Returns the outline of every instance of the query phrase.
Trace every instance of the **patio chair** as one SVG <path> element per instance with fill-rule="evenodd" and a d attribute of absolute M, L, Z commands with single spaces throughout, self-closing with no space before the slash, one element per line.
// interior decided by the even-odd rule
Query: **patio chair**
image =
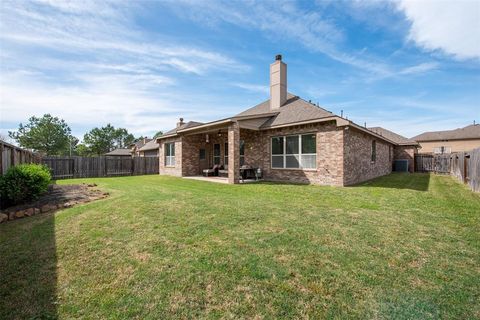
<path fill-rule="evenodd" d="M 223 168 L 219 169 L 218 172 L 218 176 L 223 177 L 228 177 L 228 165 L 224 165 Z"/>
<path fill-rule="evenodd" d="M 218 176 L 218 172 L 221 167 L 220 165 L 215 165 L 210 169 L 204 169 L 203 172 L 203 176 L 207 177 L 212 176 Z"/>

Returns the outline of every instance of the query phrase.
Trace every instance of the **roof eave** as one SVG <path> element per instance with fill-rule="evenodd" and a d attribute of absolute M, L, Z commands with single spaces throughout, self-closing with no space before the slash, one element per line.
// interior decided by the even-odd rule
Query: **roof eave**
<path fill-rule="evenodd" d="M 244 120 L 260 118 L 270 117 L 278 115 L 281 112 L 271 112 L 267 113 L 264 113 L 252 115 L 239 116 L 235 116 L 230 119 L 234 120 Z"/>
<path fill-rule="evenodd" d="M 177 134 L 179 133 L 183 133 L 191 131 L 193 131 L 219 125 L 224 124 L 225 124 L 235 121 L 231 118 L 226 118 L 228 119 L 223 119 L 211 122 L 196 126 L 184 129 L 178 130 L 177 129 Z"/>

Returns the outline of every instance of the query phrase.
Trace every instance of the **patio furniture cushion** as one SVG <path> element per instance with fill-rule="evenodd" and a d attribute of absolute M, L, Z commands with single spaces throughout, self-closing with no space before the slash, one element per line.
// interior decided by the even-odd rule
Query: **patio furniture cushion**
<path fill-rule="evenodd" d="M 219 165 L 214 165 L 213 168 L 209 169 L 205 169 L 203 170 L 203 174 L 208 176 L 209 175 L 217 175 L 219 170 L 222 167 Z"/>

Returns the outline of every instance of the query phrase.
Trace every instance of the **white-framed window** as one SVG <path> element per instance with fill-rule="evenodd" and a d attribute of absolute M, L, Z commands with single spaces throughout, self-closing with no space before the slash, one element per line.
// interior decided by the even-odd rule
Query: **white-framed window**
<path fill-rule="evenodd" d="M 220 163 L 221 155 L 220 144 L 214 144 L 213 153 L 213 161 L 214 165 L 219 165 Z"/>
<path fill-rule="evenodd" d="M 164 144 L 165 152 L 165 166 L 167 166 L 171 167 L 175 166 L 175 143 L 166 143 Z"/>
<path fill-rule="evenodd" d="M 310 134 L 294 135 L 271 137 L 271 168 L 292 169 L 296 168 L 303 169 L 316 169 L 316 135 L 312 133 Z"/>
<path fill-rule="evenodd" d="M 438 154 L 442 154 L 447 153 L 447 154 L 451 153 L 451 147 L 441 146 L 440 147 L 436 147 L 433 149 L 433 153 Z"/>
<path fill-rule="evenodd" d="M 375 162 L 376 160 L 376 141 L 374 140 L 372 140 L 371 151 L 371 162 Z"/>
<path fill-rule="evenodd" d="M 228 165 L 228 142 L 225 142 L 224 145 L 224 165 Z"/>
<path fill-rule="evenodd" d="M 243 166 L 245 163 L 245 144 L 244 140 L 240 140 L 240 149 L 239 154 L 240 166 Z"/>

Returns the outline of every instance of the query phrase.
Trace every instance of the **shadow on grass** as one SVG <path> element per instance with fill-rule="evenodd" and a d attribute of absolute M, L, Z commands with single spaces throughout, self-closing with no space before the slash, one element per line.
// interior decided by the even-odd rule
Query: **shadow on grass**
<path fill-rule="evenodd" d="M 389 175 L 384 176 L 355 185 L 350 187 L 367 187 L 382 188 L 405 189 L 409 189 L 419 191 L 428 191 L 430 179 L 430 174 L 426 173 L 393 173 Z"/>
<path fill-rule="evenodd" d="M 57 274 L 56 270 L 57 260 L 56 252 L 54 214 L 49 213 L 27 218 L 8 222 L 0 225 L 0 319 L 57 319 L 56 296 Z"/>
<path fill-rule="evenodd" d="M 363 187 L 382 188 L 405 189 L 409 189 L 419 191 L 428 191 L 430 179 L 430 173 L 393 173 L 388 175 L 380 177 L 360 183 L 355 185 L 347 186 L 349 188 Z M 301 185 L 305 186 L 309 183 L 282 181 L 267 181 L 269 180 L 257 182 L 260 184 L 267 185 Z"/>

